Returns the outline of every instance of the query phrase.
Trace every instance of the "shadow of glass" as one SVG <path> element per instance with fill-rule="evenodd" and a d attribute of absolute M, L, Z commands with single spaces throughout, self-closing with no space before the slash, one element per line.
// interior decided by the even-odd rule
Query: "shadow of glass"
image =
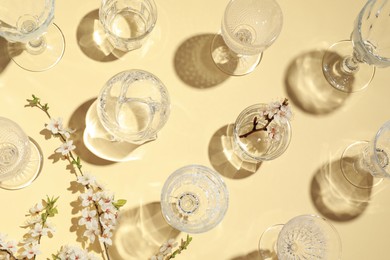
<path fill-rule="evenodd" d="M 109 254 L 112 259 L 124 259 L 128 260 L 135 259 L 149 259 L 158 252 L 160 246 L 169 239 L 173 238 L 174 240 L 181 233 L 167 224 L 161 213 L 161 209 L 160 202 L 152 202 L 136 208 L 126 210 L 122 210 L 119 216 L 118 224 L 113 235 L 113 245 L 109 249 Z"/>
<path fill-rule="evenodd" d="M 91 99 L 80 105 L 74 112 L 70 118 L 68 126 L 76 131 L 72 134 L 72 138 L 76 147 L 75 152 L 82 160 L 88 163 L 96 165 L 109 165 L 114 163 L 114 162 L 102 159 L 103 158 L 98 157 L 91 152 L 89 150 L 85 145 L 83 139 L 84 133 L 86 126 L 85 120 L 87 112 L 89 108 L 96 99 Z"/>
<path fill-rule="evenodd" d="M 96 61 L 104 62 L 108 62 L 116 60 L 121 57 L 127 54 L 114 48 L 108 40 L 105 33 L 103 28 L 99 20 L 99 10 L 95 9 L 83 17 L 78 26 L 76 35 L 78 44 L 82 52 L 88 57 Z"/>
<path fill-rule="evenodd" d="M 176 51 L 174 59 L 174 67 L 178 76 L 183 82 L 192 87 L 203 89 L 213 87 L 218 85 L 230 77 L 217 68 L 213 60 L 211 54 L 211 44 L 215 34 L 200 34 L 192 37 L 183 42 Z"/>
<path fill-rule="evenodd" d="M 254 251 L 249 253 L 245 255 L 235 257 L 230 260 L 266 260 L 264 259 L 263 259 L 257 250 Z M 270 260 L 269 258 L 268 260 Z"/>
<path fill-rule="evenodd" d="M 366 209 L 370 201 L 372 194 L 372 190 L 367 188 L 359 188 L 351 184 L 343 175 L 340 165 L 340 160 L 332 161 L 321 166 L 316 172 L 312 180 L 310 190 L 312 202 L 318 211 L 325 217 L 332 220 L 342 222 L 350 221 L 360 216 Z"/>
<path fill-rule="evenodd" d="M 8 46 L 8 41 L 1 37 L 0 38 L 0 73 L 2 73 L 5 69 L 11 60 L 9 53 Z"/>
<path fill-rule="evenodd" d="M 322 61 L 325 51 L 323 50 L 315 50 L 300 55 L 293 60 L 288 67 L 285 77 L 285 85 L 287 94 L 289 98 L 298 108 L 307 113 L 317 115 L 322 115 L 331 113 L 341 107 L 349 96 L 349 94 L 338 90 L 331 86 L 326 79 L 323 73 L 322 66 Z M 339 56 L 334 58 L 339 60 Z"/>
<path fill-rule="evenodd" d="M 262 163 L 253 163 L 244 161 L 238 157 L 233 148 L 233 125 L 231 124 L 222 127 L 215 132 L 210 141 L 208 151 L 210 161 L 214 169 L 222 175 L 228 178 L 235 179 L 242 179 L 250 176 L 256 172 L 259 168 Z"/>

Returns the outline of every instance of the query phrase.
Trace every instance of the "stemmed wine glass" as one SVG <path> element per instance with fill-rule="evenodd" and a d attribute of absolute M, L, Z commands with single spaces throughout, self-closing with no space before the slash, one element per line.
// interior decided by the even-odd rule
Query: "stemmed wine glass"
<path fill-rule="evenodd" d="M 276 259 L 283 260 L 306 259 L 313 259 L 324 260 L 329 259 L 336 260 L 341 259 L 341 241 L 337 231 L 329 221 L 321 217 L 313 215 L 303 215 L 292 218 L 285 225 L 281 224 L 275 225 L 267 229 L 262 235 L 259 241 L 259 252 L 263 259 Z"/>
<path fill-rule="evenodd" d="M 0 117 L 0 188 L 13 190 L 22 188 L 27 186 L 33 182 L 39 174 L 41 170 L 43 158 L 39 147 L 33 140 L 28 137 L 18 124 L 4 117 Z"/>
<path fill-rule="evenodd" d="M 252 72 L 259 63 L 262 57 L 262 52 L 272 44 L 277 38 L 281 32 L 283 21 L 283 14 L 277 2 L 273 0 L 231 0 L 225 10 L 222 20 L 221 31 L 214 38 L 211 48 L 212 57 L 216 65 L 224 72 L 230 75 L 243 75 Z"/>
<path fill-rule="evenodd" d="M 2 0 L 0 7 L 0 36 L 5 38 L 9 43 L 8 48 L 8 52 L 13 61 L 22 68 L 31 71 L 44 71 L 54 66 L 62 58 L 65 47 L 65 43 L 63 35 L 59 28 L 53 23 L 55 7 L 55 0 Z"/>
<path fill-rule="evenodd" d="M 325 53 L 323 60 L 323 72 L 328 82 L 337 89 L 345 92 L 350 93 L 362 90 L 371 82 L 375 72 L 375 67 L 386 67 L 390 66 L 390 40 L 388 36 L 390 35 L 390 2 L 387 0 L 369 0 L 360 12 L 355 21 L 350 41 L 343 41 L 333 44 Z"/>
<path fill-rule="evenodd" d="M 385 178 L 390 178 L 389 156 L 390 154 L 390 120 L 381 126 L 371 141 L 359 141 L 351 144 L 345 149 L 341 157 L 340 164 L 343 175 L 350 183 L 360 188 L 371 188 L 377 185 Z"/>
<path fill-rule="evenodd" d="M 190 165 L 181 168 L 172 173 L 166 181 L 161 192 L 161 206 L 163 215 L 166 221 L 173 227 L 181 231 L 189 233 L 198 233 L 205 232 L 213 228 L 223 219 L 228 207 L 228 190 L 222 178 L 215 172 L 209 168 L 199 165 Z"/>

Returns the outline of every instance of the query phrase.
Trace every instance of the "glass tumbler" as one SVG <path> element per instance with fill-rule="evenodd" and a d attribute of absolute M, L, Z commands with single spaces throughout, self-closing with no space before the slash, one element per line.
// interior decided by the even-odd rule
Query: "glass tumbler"
<path fill-rule="evenodd" d="M 140 48 L 152 31 L 157 21 L 157 9 L 153 0 L 102 0 L 99 12 L 99 19 L 110 42 L 115 48 L 125 52 Z"/>

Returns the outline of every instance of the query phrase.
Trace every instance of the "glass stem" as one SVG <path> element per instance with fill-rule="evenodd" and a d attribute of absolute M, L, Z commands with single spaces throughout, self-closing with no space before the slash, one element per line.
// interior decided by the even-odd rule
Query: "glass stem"
<path fill-rule="evenodd" d="M 27 43 L 25 47 L 26 47 L 26 51 L 30 53 L 31 54 L 36 55 L 40 54 L 45 51 L 46 47 L 46 41 L 44 36 L 41 36 L 36 39 L 32 40 L 28 42 Z"/>
<path fill-rule="evenodd" d="M 347 74 L 352 74 L 356 73 L 359 69 L 359 60 L 355 57 L 357 56 L 353 54 L 353 55 L 345 57 L 342 61 L 340 65 L 343 72 Z"/>

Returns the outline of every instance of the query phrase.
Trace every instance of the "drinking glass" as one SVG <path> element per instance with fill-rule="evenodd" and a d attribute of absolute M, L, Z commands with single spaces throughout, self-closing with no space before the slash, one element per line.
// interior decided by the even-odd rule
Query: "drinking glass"
<path fill-rule="evenodd" d="M 172 173 L 166 181 L 163 187 L 161 195 L 161 206 L 163 215 L 166 221 L 173 227 L 181 231 L 189 233 L 200 233 L 205 232 L 213 228 L 223 219 L 228 207 L 228 190 L 222 178 L 214 171 L 204 166 L 198 165 L 190 165 L 181 168 Z"/>
<path fill-rule="evenodd" d="M 152 31 L 155 26 L 157 19 L 157 9 L 153 0 L 102 0 L 99 12 L 99 19 L 110 42 L 115 48 L 125 52 L 140 48 Z"/>
<path fill-rule="evenodd" d="M 167 121 L 170 113 L 170 100 L 168 92 L 164 84 L 154 75 L 146 71 L 140 70 L 129 70 L 118 73 L 106 82 L 101 91 L 97 99 L 90 107 L 87 113 L 86 120 L 86 130 L 84 133 L 84 140 L 87 147 L 98 156 L 108 160 L 117 161 L 128 160 L 125 153 L 129 153 L 138 146 L 147 142 L 157 139 L 157 134 L 163 127 Z M 95 145 L 91 139 L 95 139 Z"/>
<path fill-rule="evenodd" d="M 390 152 L 390 121 L 388 121 L 382 125 L 371 141 L 360 141 L 353 143 L 346 148 L 343 153 L 340 161 L 342 173 L 351 184 L 361 188 L 371 188 L 377 185 L 386 178 L 390 178 L 389 156 Z"/>
<path fill-rule="evenodd" d="M 241 112 L 234 123 L 233 134 L 233 144 L 235 153 L 244 161 L 255 163 L 258 163 L 264 161 L 272 160 L 280 156 L 287 148 L 290 142 L 291 136 L 291 126 L 289 120 L 282 121 L 278 122 L 274 120 L 269 123 L 264 114 L 265 111 L 269 109 L 269 105 L 260 103 L 248 107 Z M 278 134 L 278 138 L 269 138 L 269 133 L 266 129 L 268 125 L 269 129 L 273 129 L 276 134 Z M 256 121 L 256 128 L 264 130 L 254 132 L 248 135 L 254 128 L 254 124 Z"/>
<path fill-rule="evenodd" d="M 55 7 L 55 0 L 2 0 L 0 6 L 0 36 L 5 38 L 9 42 L 8 47 L 8 52 L 13 61 L 22 68 L 31 71 L 43 71 L 53 67 L 62 57 L 64 52 L 65 46 L 64 36 L 58 27 L 53 23 Z"/>
<path fill-rule="evenodd" d="M 303 259 L 334 260 L 341 259 L 341 241 L 337 231 L 329 221 L 321 217 L 313 215 L 301 215 L 291 219 L 285 225 L 281 224 L 275 225 L 267 229 L 262 235 L 259 242 L 259 252 L 263 259 L 273 259 L 286 260 Z"/>
<path fill-rule="evenodd" d="M 11 120 L 0 116 L 0 188 L 12 190 L 25 187 L 32 183 L 40 173 L 43 159 L 41 151 L 38 145 L 33 140 L 28 137 L 18 124 Z"/>
<path fill-rule="evenodd" d="M 243 75 L 252 72 L 259 63 L 262 57 L 262 52 L 271 45 L 277 38 L 281 32 L 283 21 L 283 14 L 277 2 L 273 0 L 231 0 L 226 7 L 222 20 L 221 31 L 215 36 L 211 47 L 212 57 L 216 65 L 224 72 L 230 75 Z"/>
<path fill-rule="evenodd" d="M 333 44 L 326 52 L 323 58 L 323 72 L 328 82 L 337 89 L 345 92 L 350 93 L 362 90 L 371 82 L 375 72 L 375 67 L 382 68 L 390 66 L 390 41 L 388 36 L 390 33 L 390 2 L 387 0 L 369 0 L 360 12 L 355 21 L 350 41 L 343 41 Z"/>

